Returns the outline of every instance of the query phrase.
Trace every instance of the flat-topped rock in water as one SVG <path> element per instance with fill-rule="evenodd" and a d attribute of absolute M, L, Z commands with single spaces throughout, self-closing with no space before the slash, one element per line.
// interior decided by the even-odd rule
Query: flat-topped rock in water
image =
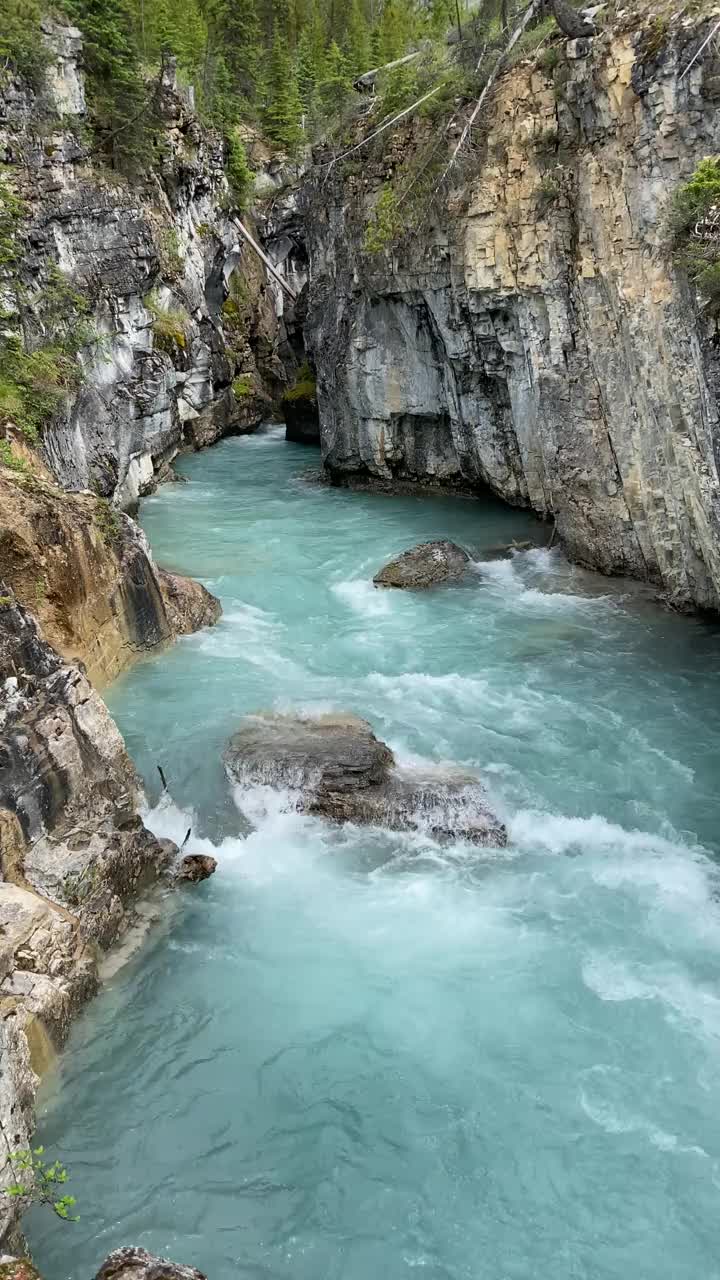
<path fill-rule="evenodd" d="M 488 807 L 482 781 L 474 774 L 446 767 L 407 770 L 397 767 L 390 748 L 376 737 L 369 722 L 351 714 L 339 713 L 315 717 L 263 714 L 248 717 L 230 741 L 224 757 L 228 776 L 243 787 L 266 786 L 288 791 L 287 809 L 323 817 L 341 823 L 348 822 L 400 830 L 423 830 L 437 840 L 462 839 L 489 846 L 503 846 L 508 842 L 505 827 Z"/>
<path fill-rule="evenodd" d="M 122 1247 L 113 1251 L 102 1264 L 94 1280 L 207 1280 L 204 1274 L 192 1267 L 179 1264 L 151 1254 L 143 1248 L 135 1247 Z"/>
<path fill-rule="evenodd" d="M 363 789 L 382 782 L 393 759 L 390 749 L 376 738 L 368 722 L 350 713 L 336 713 L 310 718 L 288 715 L 260 714 L 247 717 L 240 729 L 231 739 L 225 755 L 226 766 L 234 780 L 251 785 L 269 785 L 311 791 L 317 796 Z"/>
<path fill-rule="evenodd" d="M 386 564 L 373 578 L 375 585 L 411 590 L 426 589 L 440 583 L 460 578 L 466 570 L 470 557 L 460 546 L 448 540 L 440 540 L 420 544 L 406 551 Z"/>

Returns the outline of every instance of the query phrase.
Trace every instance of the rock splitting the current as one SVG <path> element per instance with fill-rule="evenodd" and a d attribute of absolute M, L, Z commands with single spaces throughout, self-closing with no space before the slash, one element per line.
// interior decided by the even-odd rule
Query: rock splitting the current
<path fill-rule="evenodd" d="M 258 714 L 246 718 L 225 751 L 225 766 L 230 779 L 244 787 L 267 786 L 288 792 L 287 808 L 339 821 L 403 830 L 422 830 L 436 839 L 461 839 L 492 846 L 506 845 L 506 828 L 489 809 L 484 788 L 477 775 L 454 768 L 429 766 L 422 771 L 397 768 L 390 748 L 376 737 L 369 722 L 349 713 L 336 713 L 312 718 L 288 715 Z"/>
<path fill-rule="evenodd" d="M 195 883 L 208 879 L 215 871 L 217 867 L 217 860 L 210 855 L 200 854 L 190 854 L 183 857 L 176 874 L 177 880 Z"/>
<path fill-rule="evenodd" d="M 172 573 L 165 570 L 156 570 L 167 614 L 174 633 L 178 635 L 192 634 L 204 627 L 215 625 L 222 613 L 222 607 L 219 600 L 214 596 L 200 583 L 189 577 Z"/>
<path fill-rule="evenodd" d="M 458 579 L 465 573 L 470 557 L 462 548 L 447 539 L 420 544 L 406 551 L 386 564 L 373 578 L 375 585 L 404 589 L 426 589 L 437 584 Z"/>

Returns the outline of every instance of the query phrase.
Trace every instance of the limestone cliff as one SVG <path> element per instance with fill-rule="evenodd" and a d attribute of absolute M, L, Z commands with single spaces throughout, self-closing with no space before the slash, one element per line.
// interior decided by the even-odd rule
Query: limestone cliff
<path fill-rule="evenodd" d="M 370 162 L 323 170 L 306 217 L 311 280 L 306 335 L 316 363 L 324 464 L 336 481 L 367 479 L 389 485 L 404 481 L 489 488 L 508 501 L 553 518 L 568 555 L 603 572 L 628 574 L 658 583 L 677 606 L 720 607 L 720 500 L 715 338 L 683 276 L 674 271 L 663 245 L 664 218 L 671 193 L 704 156 L 720 151 L 720 116 L 717 110 L 720 63 L 710 47 L 683 78 L 682 73 L 717 17 L 652 20 L 635 30 L 608 28 L 592 39 L 558 42 L 554 70 L 525 62 L 503 75 L 474 133 L 474 150 L 461 168 L 462 179 L 415 233 L 393 249 L 365 252 L 362 238 L 379 192 L 416 143 L 418 126 L 402 127 Z"/>
<path fill-rule="evenodd" d="M 145 537 L 132 519 L 91 494 L 69 494 L 60 489 L 38 459 L 26 449 L 21 472 L 0 465 L 0 571 L 17 601 L 38 617 L 46 637 L 66 660 L 81 663 L 95 686 L 107 683 L 141 654 L 171 641 L 176 636 L 216 622 L 220 614 L 220 604 L 198 583 L 155 567 Z"/>
<path fill-rule="evenodd" d="M 81 67 L 82 37 L 79 30 L 44 20 L 43 28 L 52 57 L 42 90 L 35 91 L 5 70 L 0 77 L 0 154 L 5 180 L 23 203 L 20 280 L 29 312 L 36 297 L 41 302 L 55 279 L 68 282 L 84 301 L 93 338 L 80 350 L 81 384 L 42 427 L 42 455 L 65 489 L 90 490 L 130 510 L 182 446 L 206 446 L 227 432 L 251 429 L 267 416 L 272 396 L 285 380 L 282 360 L 285 338 L 265 276 L 238 234 L 224 170 L 222 137 L 202 127 L 193 111 L 192 92 L 178 88 L 173 60 L 165 61 L 155 93 L 155 109 L 163 125 L 163 147 L 153 171 L 133 184 L 104 169 L 84 136 L 85 90 Z"/>
<path fill-rule="evenodd" d="M 6 583 L 0 587 L 0 1007 L 0 1190 L 14 1181 L 9 1154 L 27 1147 L 34 1126 L 32 1111 L 38 1073 L 47 1063 L 48 1053 L 63 1040 L 74 1013 L 96 987 L 98 952 L 119 939 L 133 919 L 133 901 L 140 890 L 158 875 L 177 851 L 171 843 L 155 839 L 137 814 L 140 784 L 120 736 L 102 701 L 79 668 L 66 665 L 43 638 L 30 614 L 11 600 Z M 0 1195 L 0 1242 L 14 1225 L 17 1205 Z"/>

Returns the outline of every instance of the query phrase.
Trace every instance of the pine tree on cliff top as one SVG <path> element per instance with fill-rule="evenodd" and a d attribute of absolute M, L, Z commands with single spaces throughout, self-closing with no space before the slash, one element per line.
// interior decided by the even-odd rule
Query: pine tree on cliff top
<path fill-rule="evenodd" d="M 268 62 L 266 86 L 267 99 L 264 114 L 265 129 L 270 140 L 294 154 L 303 139 L 302 119 L 303 107 L 286 38 L 276 20 L 273 30 L 273 39 Z"/>
<path fill-rule="evenodd" d="M 68 8 L 71 16 L 84 33 L 84 64 L 88 80 L 90 114 L 100 144 L 113 167 L 129 170 L 139 170 L 148 159 L 152 140 L 154 86 L 146 86 L 141 76 L 134 36 L 136 30 L 131 0 L 69 0 Z"/>
<path fill-rule="evenodd" d="M 371 68 L 370 28 L 362 5 L 361 0 L 352 0 L 348 15 L 344 44 L 348 67 L 351 77 L 355 78 Z"/>

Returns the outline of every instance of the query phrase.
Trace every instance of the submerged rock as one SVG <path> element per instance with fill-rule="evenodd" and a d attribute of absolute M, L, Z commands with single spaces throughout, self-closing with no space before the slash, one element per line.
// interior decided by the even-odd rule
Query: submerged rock
<path fill-rule="evenodd" d="M 247 787 L 266 786 L 288 790 L 287 808 L 339 821 L 386 827 L 397 830 L 424 830 L 437 839 L 462 839 L 493 846 L 507 844 L 507 831 L 487 806 L 484 788 L 478 777 L 465 771 L 431 767 L 422 772 L 397 768 L 390 748 L 375 736 L 369 722 L 346 712 L 312 718 L 288 715 L 259 714 L 247 718 L 229 743 L 224 759 L 229 778 Z"/>
<path fill-rule="evenodd" d="M 512 540 L 508 543 L 495 544 L 482 550 L 477 557 L 479 561 L 489 561 L 505 559 L 512 559 L 514 555 L 535 549 L 536 545 L 529 540 L 520 541 Z"/>
<path fill-rule="evenodd" d="M 203 1273 L 192 1267 L 181 1265 L 151 1254 L 143 1248 L 133 1247 L 122 1247 L 113 1251 L 102 1264 L 94 1280 L 207 1280 Z"/>
<path fill-rule="evenodd" d="M 447 539 L 420 544 L 406 551 L 385 565 L 373 578 L 375 585 L 404 589 L 425 589 L 437 584 L 459 578 L 465 571 L 470 558 L 462 548 Z"/>
<path fill-rule="evenodd" d="M 210 855 L 200 854 L 188 854 L 180 862 L 176 877 L 179 880 L 193 883 L 200 882 L 210 877 L 215 871 L 217 867 L 217 860 Z"/>
<path fill-rule="evenodd" d="M 204 627 L 214 625 L 222 615 L 222 607 L 219 600 L 210 593 L 203 585 L 191 578 L 162 570 L 156 570 L 167 614 L 174 633 L 178 635 L 190 634 Z"/>

